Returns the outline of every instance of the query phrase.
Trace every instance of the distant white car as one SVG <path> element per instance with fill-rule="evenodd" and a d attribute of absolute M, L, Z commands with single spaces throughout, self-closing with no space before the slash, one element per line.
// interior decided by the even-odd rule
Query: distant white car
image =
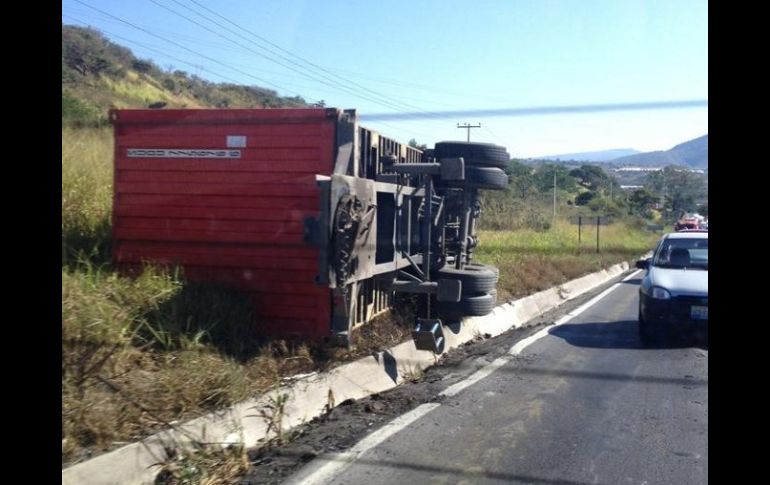
<path fill-rule="evenodd" d="M 659 242 L 651 259 L 637 261 L 636 266 L 647 270 L 640 285 L 639 296 L 639 335 L 644 344 L 656 341 L 668 333 L 679 330 L 704 331 L 707 343 L 708 335 L 708 231 L 689 231 L 665 234 Z"/>

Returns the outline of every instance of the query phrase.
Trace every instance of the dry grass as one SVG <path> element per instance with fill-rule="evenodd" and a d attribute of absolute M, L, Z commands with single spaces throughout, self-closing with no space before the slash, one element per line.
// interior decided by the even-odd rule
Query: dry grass
<path fill-rule="evenodd" d="M 234 446 L 223 448 L 218 445 L 204 445 L 198 444 L 193 449 L 174 454 L 166 458 L 161 464 L 161 469 L 155 480 L 156 485 L 230 485 L 249 470 L 249 460 L 245 449 L 241 446 Z"/>
<path fill-rule="evenodd" d="M 517 231 L 481 231 L 479 235 L 480 243 L 476 256 L 478 261 L 494 265 L 500 269 L 500 280 L 498 284 L 498 298 L 502 300 L 522 297 L 566 282 L 570 280 L 624 261 L 635 259 L 653 247 L 660 234 L 646 232 L 623 224 L 600 227 L 600 253 L 596 252 L 595 226 L 582 234 L 582 242 L 578 244 L 577 226 L 558 221 L 552 228 L 546 231 L 523 230 Z"/>
<path fill-rule="evenodd" d="M 66 265 L 83 258 L 93 261 L 105 262 L 109 241 L 113 178 L 112 163 L 113 142 L 111 128 L 85 129 L 62 128 L 62 256 Z"/>
<path fill-rule="evenodd" d="M 395 319 L 383 314 L 370 325 L 356 329 L 353 334 L 354 345 L 349 349 L 331 348 L 324 345 L 261 339 L 244 340 L 242 328 L 255 328 L 256 324 L 245 311 L 246 307 L 239 295 L 206 288 L 195 291 L 173 274 L 150 268 L 135 278 L 126 278 L 101 268 L 81 264 L 76 269 L 62 269 L 62 464 L 73 463 L 143 437 L 171 425 L 261 394 L 279 385 L 283 378 L 296 374 L 324 370 L 403 341 L 409 331 Z"/>

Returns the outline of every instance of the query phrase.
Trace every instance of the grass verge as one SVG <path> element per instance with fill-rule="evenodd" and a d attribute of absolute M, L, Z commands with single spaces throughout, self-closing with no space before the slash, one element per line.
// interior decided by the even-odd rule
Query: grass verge
<path fill-rule="evenodd" d="M 580 244 L 578 240 L 577 226 L 558 220 L 548 231 L 526 229 L 515 231 L 481 231 L 479 235 L 480 243 L 475 255 L 477 261 L 497 266 L 500 270 L 500 279 L 498 283 L 498 300 L 517 298 L 561 284 L 589 273 L 603 269 L 618 263 L 636 258 L 652 248 L 660 235 L 622 224 L 600 226 L 599 252 L 596 251 L 596 240 L 595 225 L 587 235 L 584 227 Z"/>

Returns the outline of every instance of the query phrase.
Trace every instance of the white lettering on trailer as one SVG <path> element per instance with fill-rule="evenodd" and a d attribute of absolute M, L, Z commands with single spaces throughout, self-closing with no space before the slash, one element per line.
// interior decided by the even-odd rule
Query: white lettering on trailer
<path fill-rule="evenodd" d="M 127 151 L 127 157 L 146 158 L 241 158 L 241 150 L 225 149 L 161 149 L 153 148 L 141 149 L 137 148 L 131 149 L 130 147 Z"/>

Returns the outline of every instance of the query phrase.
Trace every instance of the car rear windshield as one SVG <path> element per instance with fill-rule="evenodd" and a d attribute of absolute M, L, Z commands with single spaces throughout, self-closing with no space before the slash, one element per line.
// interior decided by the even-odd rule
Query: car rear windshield
<path fill-rule="evenodd" d="M 679 268 L 708 269 L 708 239 L 694 238 L 670 238 L 663 241 L 656 253 L 653 260 L 653 265 L 666 268 Z"/>

